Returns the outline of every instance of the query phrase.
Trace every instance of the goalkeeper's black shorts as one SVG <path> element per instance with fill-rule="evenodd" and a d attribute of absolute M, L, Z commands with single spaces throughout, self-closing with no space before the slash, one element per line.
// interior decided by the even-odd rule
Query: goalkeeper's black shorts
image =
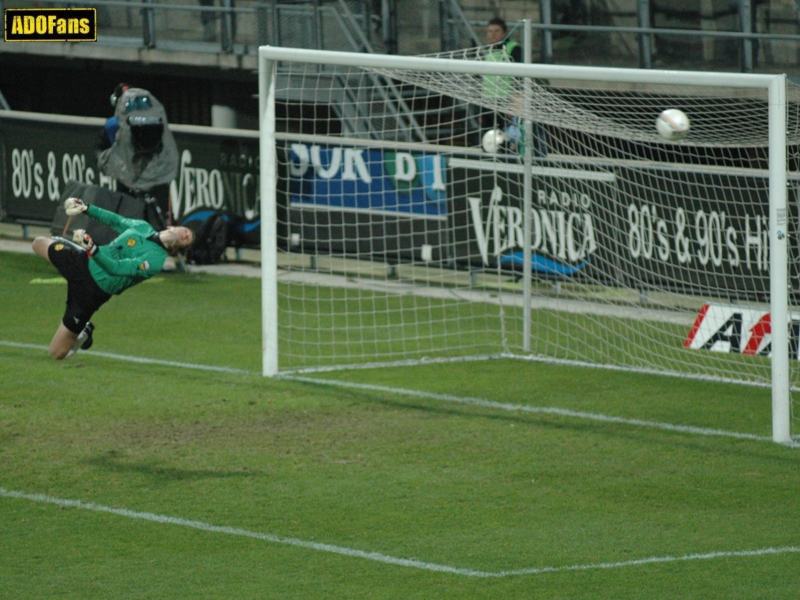
<path fill-rule="evenodd" d="M 55 238 L 55 242 L 48 247 L 48 256 L 51 262 L 67 281 L 68 286 L 66 308 L 62 321 L 65 327 L 72 332 L 78 334 L 82 331 L 91 317 L 112 296 L 100 288 L 92 276 L 88 264 L 89 259 L 85 249 L 63 238 Z"/>

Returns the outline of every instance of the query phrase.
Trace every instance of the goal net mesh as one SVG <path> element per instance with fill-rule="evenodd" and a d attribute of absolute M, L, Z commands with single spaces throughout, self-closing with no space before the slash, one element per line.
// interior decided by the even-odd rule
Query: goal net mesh
<path fill-rule="evenodd" d="M 765 385 L 770 383 L 768 102 L 766 90 L 571 80 L 560 77 L 512 77 L 280 62 L 275 89 L 278 162 L 279 363 L 282 371 L 494 356 L 551 360 Z M 790 302 L 798 301 L 796 173 L 800 164 L 800 90 L 790 84 L 787 129 L 789 186 Z M 655 118 L 665 109 L 681 109 L 691 121 L 688 136 L 676 142 L 658 135 Z M 486 62 L 490 47 L 437 55 L 455 61 Z M 792 310 L 792 386 L 796 388 L 800 310 Z M 530 197 L 530 236 L 526 253 L 525 198 Z M 496 148 L 483 143 L 488 130 L 499 129 Z"/>

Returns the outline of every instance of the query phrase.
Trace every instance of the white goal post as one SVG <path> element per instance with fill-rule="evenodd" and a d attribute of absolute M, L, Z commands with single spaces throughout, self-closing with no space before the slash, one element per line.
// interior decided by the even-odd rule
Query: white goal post
<path fill-rule="evenodd" d="M 787 145 L 797 144 L 797 96 L 788 99 L 786 75 L 686 72 L 488 62 L 479 54 L 445 58 L 348 53 L 264 46 L 259 49 L 263 375 L 338 367 L 501 356 L 599 366 L 772 387 L 773 441 L 792 442 L 792 392 L 798 356 L 790 306 L 790 252 L 796 257 L 797 207 L 788 201 Z M 433 176 L 441 211 L 401 207 L 371 206 L 367 187 L 350 203 L 346 191 L 374 178 L 372 155 L 391 171 L 397 186 Z M 476 112 L 518 115 L 522 141 L 515 154 L 487 155 L 469 136 Z M 684 143 L 666 143 L 656 135 L 654 106 L 686 109 L 693 129 Z M 454 115 L 466 106 L 450 142 L 424 132 L 427 113 Z M 509 78 L 517 93 L 489 101 L 482 97 L 488 78 Z M 714 310 L 719 312 L 715 335 L 694 346 L 690 343 Z M 546 157 L 534 153 L 538 126 L 546 128 L 551 143 Z M 410 105 L 411 90 L 426 90 L 425 110 Z M 326 123 L 312 124 L 327 102 Z M 757 212 L 763 196 L 768 216 Z M 473 191 L 488 181 L 485 196 Z M 757 283 L 768 276 L 768 291 Z"/>

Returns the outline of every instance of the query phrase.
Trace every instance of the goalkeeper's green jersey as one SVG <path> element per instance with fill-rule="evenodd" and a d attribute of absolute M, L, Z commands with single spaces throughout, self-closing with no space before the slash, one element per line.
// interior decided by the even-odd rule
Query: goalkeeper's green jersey
<path fill-rule="evenodd" d="M 100 247 L 94 257 L 89 262 L 90 272 L 100 288 L 107 293 L 117 295 L 132 286 L 151 277 L 160 272 L 167 257 L 168 253 L 158 239 L 156 230 L 145 221 L 122 217 L 112 212 L 90 205 L 87 211 L 88 216 L 118 231 L 120 235 L 108 244 Z"/>

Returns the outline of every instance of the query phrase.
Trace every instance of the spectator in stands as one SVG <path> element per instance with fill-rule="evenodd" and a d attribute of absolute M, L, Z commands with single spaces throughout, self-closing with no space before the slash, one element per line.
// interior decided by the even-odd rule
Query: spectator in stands
<path fill-rule="evenodd" d="M 87 204 L 76 198 L 68 198 L 64 204 L 67 215 L 72 216 L 85 212 L 91 217 L 121 233 L 118 237 L 105 246 L 97 247 L 85 230 L 75 230 L 72 242 L 60 237 L 37 237 L 32 244 L 34 252 L 55 266 L 68 283 L 66 308 L 62 321 L 49 346 L 50 355 L 57 360 L 69 358 L 80 349 L 88 349 L 92 346 L 94 325 L 89 321 L 93 314 L 114 295 L 120 294 L 130 287 L 160 272 L 168 254 L 185 249 L 194 241 L 194 233 L 186 227 L 170 227 L 159 232 L 145 221 L 124 218 L 112 212 Z"/>
<path fill-rule="evenodd" d="M 498 16 L 489 21 L 487 29 L 487 39 L 489 46 L 483 60 L 490 62 L 522 62 L 522 48 L 516 41 L 508 39 L 509 33 L 505 21 Z M 507 151 L 523 155 L 525 144 L 522 119 L 506 111 L 498 111 L 485 108 L 479 117 L 482 130 L 497 129 L 503 131 L 507 142 Z M 490 103 L 501 107 L 505 105 L 508 109 L 513 105 L 521 105 L 522 100 L 520 90 L 516 89 L 513 77 L 494 75 L 485 75 L 483 81 L 482 96 Z M 532 148 L 534 157 L 543 157 L 547 155 L 547 141 L 545 129 L 539 123 L 532 123 L 533 143 Z M 548 85 L 548 81 L 536 80 L 537 85 Z"/>
<path fill-rule="evenodd" d="M 487 29 L 487 40 L 489 47 L 483 59 L 487 62 L 522 62 L 522 48 L 518 43 L 512 40 L 507 40 L 508 33 L 505 21 L 498 16 L 489 21 Z M 485 75 L 483 81 L 482 96 L 492 104 L 503 104 L 509 100 L 514 90 L 514 82 L 512 78 L 495 75 Z M 485 108 L 480 117 L 481 126 L 485 130 L 494 128 L 502 130 L 508 125 L 509 119 L 507 114 Z"/>

